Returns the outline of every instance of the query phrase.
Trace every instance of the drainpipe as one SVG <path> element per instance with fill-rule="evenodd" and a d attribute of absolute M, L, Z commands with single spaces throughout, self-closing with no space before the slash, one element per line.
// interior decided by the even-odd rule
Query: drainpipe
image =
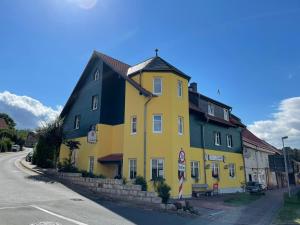
<path fill-rule="evenodd" d="M 153 97 L 154 96 L 150 96 L 146 102 L 144 104 L 144 176 L 145 180 L 147 180 L 146 177 L 146 170 L 147 154 L 147 107 L 149 102 L 150 102 Z"/>
<path fill-rule="evenodd" d="M 206 169 L 206 161 L 205 154 L 206 156 L 205 145 L 205 140 L 204 135 L 205 129 L 204 125 L 205 126 L 203 123 L 202 128 L 202 140 L 203 154 L 204 170 L 204 178 L 205 184 L 207 184 L 207 180 Z"/>

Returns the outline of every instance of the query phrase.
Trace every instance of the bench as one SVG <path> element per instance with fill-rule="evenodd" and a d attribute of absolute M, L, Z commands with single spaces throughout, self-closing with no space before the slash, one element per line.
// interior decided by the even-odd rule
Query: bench
<path fill-rule="evenodd" d="M 208 184 L 192 184 L 192 195 L 196 197 L 200 197 L 200 195 L 211 196 L 213 195 L 213 189 L 208 189 Z"/>

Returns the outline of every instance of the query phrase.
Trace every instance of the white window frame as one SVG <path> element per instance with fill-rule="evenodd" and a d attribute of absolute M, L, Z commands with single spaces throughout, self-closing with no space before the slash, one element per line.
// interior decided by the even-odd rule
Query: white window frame
<path fill-rule="evenodd" d="M 236 167 L 234 163 L 230 163 L 228 166 L 229 173 L 229 177 L 231 178 L 235 178 L 236 176 Z"/>
<path fill-rule="evenodd" d="M 165 166 L 164 159 L 162 158 L 153 158 L 152 160 L 151 158 L 150 165 L 151 180 L 155 179 L 153 177 L 152 168 L 153 170 L 153 161 L 156 161 L 157 173 L 156 179 L 157 178 L 161 177 L 159 175 L 159 162 L 161 159 L 162 165 L 163 176 L 161 178 L 165 179 L 163 178 L 165 178 Z"/>
<path fill-rule="evenodd" d="M 132 116 L 131 117 L 131 134 L 134 135 L 137 133 L 137 117 L 138 116 L 134 115 Z M 135 132 L 134 129 L 134 123 L 135 125 Z M 135 118 L 135 122 L 134 120 Z"/>
<path fill-rule="evenodd" d="M 131 158 L 133 159 L 129 159 L 128 164 L 129 162 L 129 171 L 128 178 L 131 180 L 136 178 L 137 174 L 137 159 L 135 158 Z M 134 173 L 132 178 L 131 176 L 131 169 L 133 169 L 133 174 L 135 171 L 135 176 Z M 133 161 L 133 165 L 132 163 Z"/>
<path fill-rule="evenodd" d="M 93 173 L 94 173 L 94 169 L 95 157 L 93 156 L 89 156 L 89 163 L 88 172 Z"/>
<path fill-rule="evenodd" d="M 92 110 L 97 110 L 98 108 L 98 104 L 99 100 L 98 99 L 98 95 L 93 95 L 92 98 Z"/>
<path fill-rule="evenodd" d="M 94 81 L 99 80 L 100 75 L 99 70 L 96 70 L 94 74 Z"/>
<path fill-rule="evenodd" d="M 162 95 L 163 89 L 163 82 L 161 77 L 154 77 L 153 80 L 153 94 L 158 95 Z M 160 80 L 160 92 L 156 92 L 155 87 L 156 82 L 154 81 L 159 80 Z"/>
<path fill-rule="evenodd" d="M 182 97 L 183 95 L 183 82 L 180 80 L 178 80 L 177 85 L 177 93 L 178 97 Z"/>
<path fill-rule="evenodd" d="M 214 132 L 214 143 L 216 146 L 220 146 L 221 144 L 221 132 Z"/>
<path fill-rule="evenodd" d="M 200 162 L 198 161 L 191 161 L 191 178 L 196 179 L 198 179 L 199 181 L 200 177 Z M 195 173 L 195 169 L 198 169 L 198 173 L 196 177 Z"/>
<path fill-rule="evenodd" d="M 215 116 L 215 107 L 212 103 L 208 103 L 208 114 L 212 116 Z"/>
<path fill-rule="evenodd" d="M 162 133 L 163 127 L 163 121 L 162 114 L 153 114 L 153 118 L 152 123 L 153 133 L 158 133 L 156 134 Z M 155 122 L 157 122 L 157 120 L 155 120 L 156 115 L 157 116 L 160 116 L 161 120 L 160 118 L 160 131 L 155 131 Z"/>
<path fill-rule="evenodd" d="M 224 120 L 229 121 L 229 110 L 225 108 L 224 109 Z"/>
<path fill-rule="evenodd" d="M 76 130 L 80 128 L 80 115 L 75 115 L 74 122 L 74 129 Z"/>
<path fill-rule="evenodd" d="M 227 142 L 227 146 L 228 148 L 232 148 L 233 146 L 233 142 L 232 138 L 233 140 L 232 135 L 228 135 L 226 136 Z"/>
<path fill-rule="evenodd" d="M 212 165 L 212 177 L 215 178 L 220 178 L 220 164 L 216 162 L 213 162 Z M 218 176 L 217 177 L 213 176 L 214 172 L 217 172 Z"/>
<path fill-rule="evenodd" d="M 183 135 L 184 131 L 184 118 L 182 116 L 178 116 L 178 133 L 179 135 Z"/>

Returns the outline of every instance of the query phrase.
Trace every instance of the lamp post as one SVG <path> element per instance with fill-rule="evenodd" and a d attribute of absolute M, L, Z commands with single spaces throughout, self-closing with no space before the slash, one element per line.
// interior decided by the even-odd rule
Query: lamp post
<path fill-rule="evenodd" d="M 284 140 L 289 138 L 287 137 L 289 136 L 284 136 L 283 138 L 282 136 L 283 151 L 284 156 L 285 170 L 286 176 L 287 178 L 288 192 L 289 197 L 291 197 L 290 188 L 289 182 L 288 169 L 287 161 L 286 152 L 284 144 Z"/>

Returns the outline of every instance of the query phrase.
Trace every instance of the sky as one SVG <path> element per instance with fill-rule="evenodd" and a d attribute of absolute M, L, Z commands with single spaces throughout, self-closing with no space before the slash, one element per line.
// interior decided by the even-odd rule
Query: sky
<path fill-rule="evenodd" d="M 279 147 L 281 136 L 289 135 L 288 145 L 300 148 L 300 93 L 299 89 L 300 79 L 300 0 L 281 1 L 273 0 L 268 1 L 224 0 L 171 1 L 109 0 L 0 0 L 0 111 L 9 112 L 17 122 L 18 128 L 34 128 L 56 117 L 64 106 L 94 49 L 133 65 L 155 55 L 154 49 L 158 47 L 160 56 L 193 78 L 191 82 L 197 82 L 199 92 L 232 106 L 234 112 L 256 135 Z"/>

